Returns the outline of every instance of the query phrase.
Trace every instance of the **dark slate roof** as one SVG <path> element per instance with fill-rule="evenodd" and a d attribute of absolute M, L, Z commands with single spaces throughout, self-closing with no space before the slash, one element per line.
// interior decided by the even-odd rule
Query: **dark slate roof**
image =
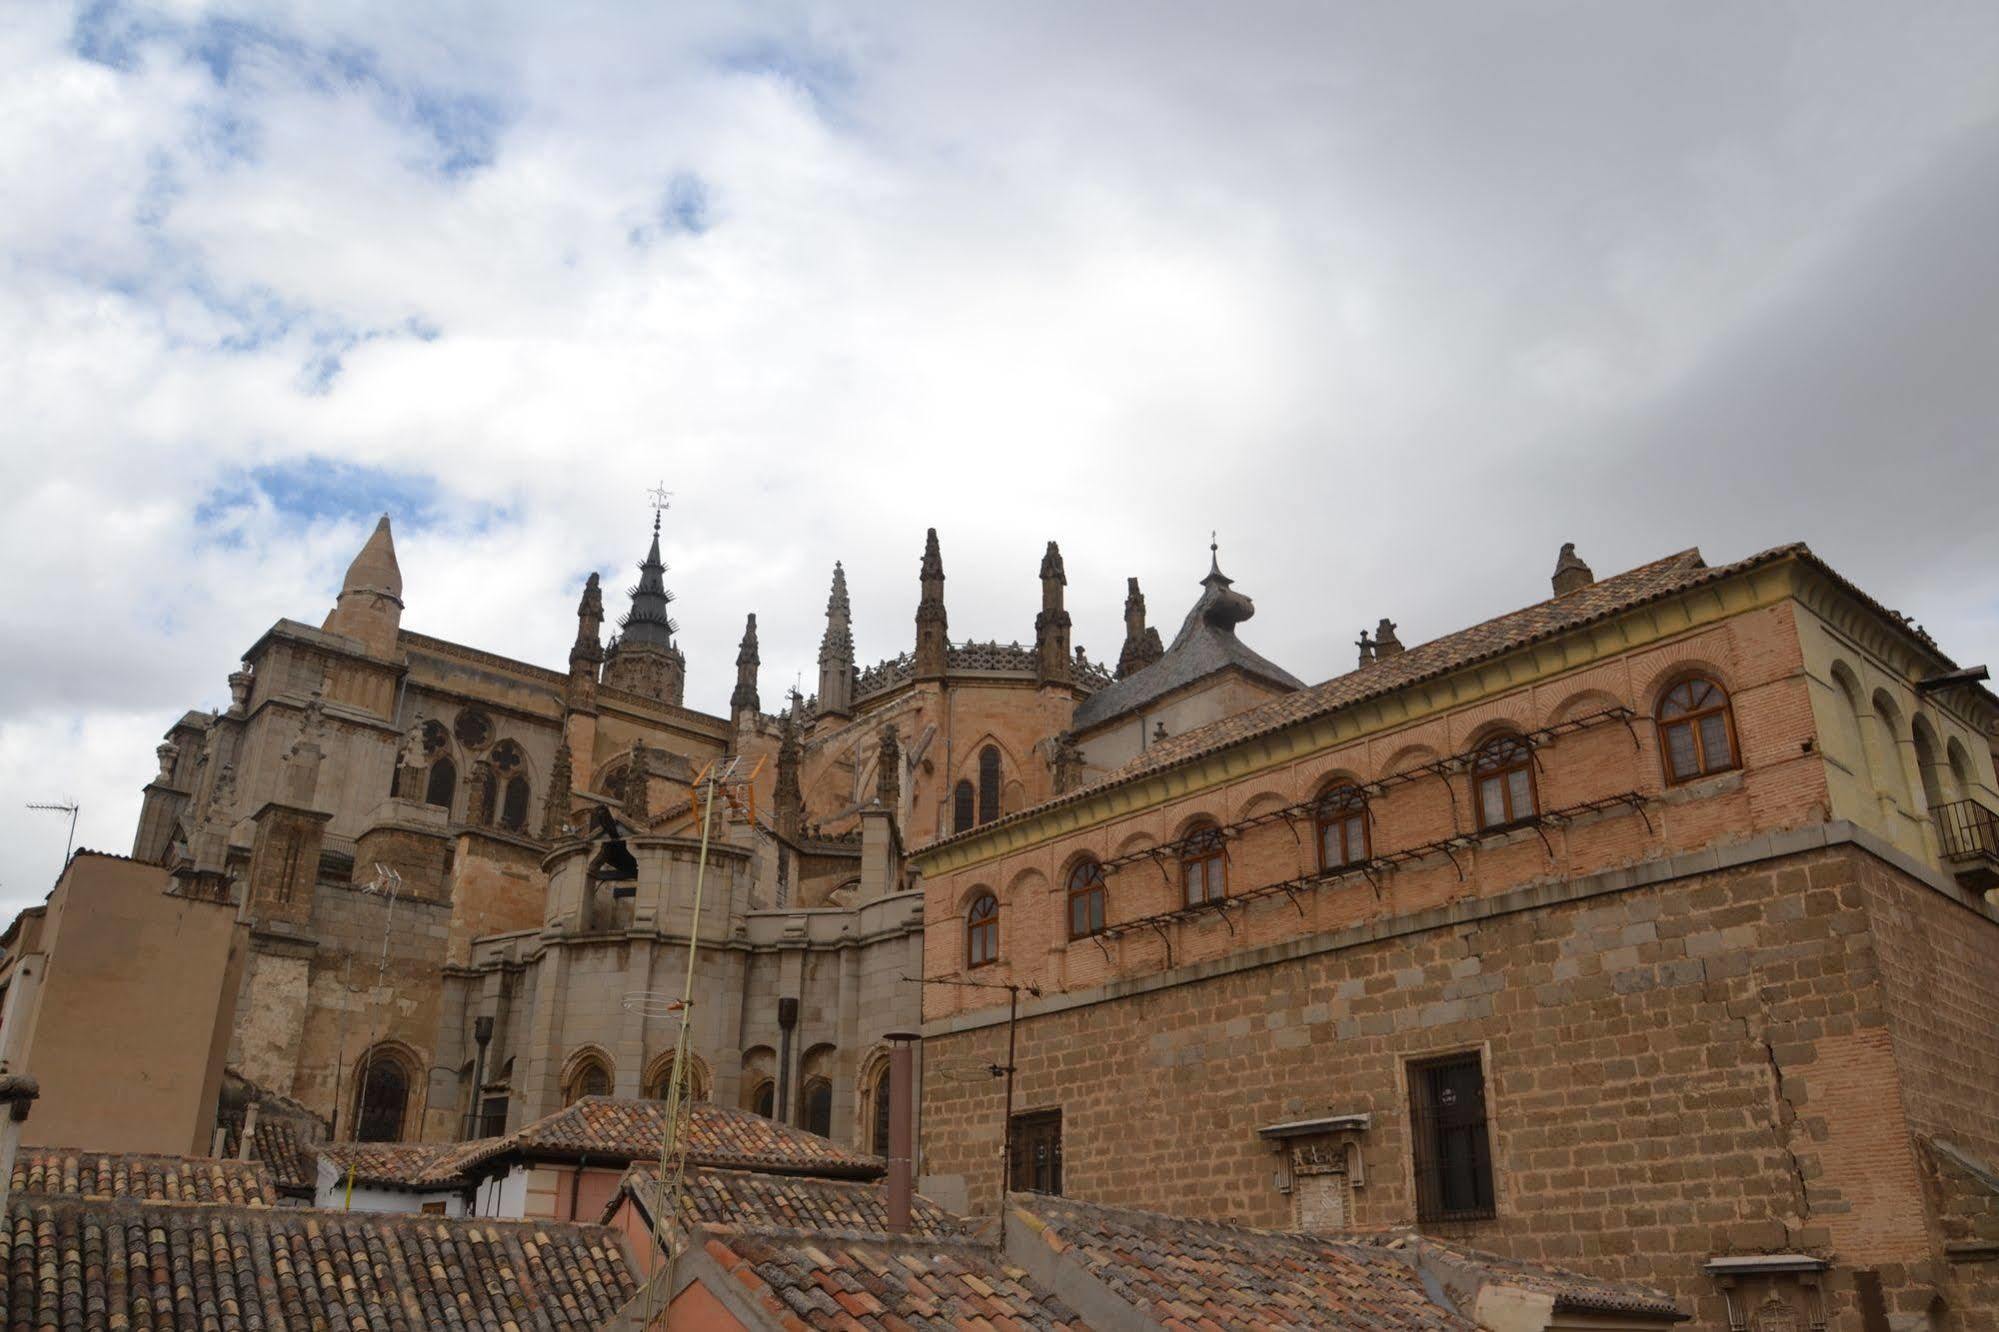
<path fill-rule="evenodd" d="M 130 1199 L 160 1202 L 214 1203 L 256 1207 L 270 1206 L 274 1200 L 272 1182 L 262 1163 L 228 1159 L 78 1151 L 70 1148 L 21 1147 L 10 1174 L 13 1193 Z"/>
<path fill-rule="evenodd" d="M 469 1174 L 488 1161 L 517 1158 L 574 1160 L 586 1156 L 606 1164 L 659 1158 L 665 1121 L 663 1101 L 587 1096 L 564 1109 L 526 1126 L 503 1138 L 486 1140 L 485 1146 L 462 1161 L 459 1172 Z M 875 1178 L 886 1172 L 883 1160 L 849 1151 L 827 1139 L 750 1112 L 698 1101 L 688 1106 L 689 1161 L 698 1165 L 826 1177 Z"/>
<path fill-rule="evenodd" d="M 635 1291 L 618 1238 L 603 1227 L 275 1208 L 249 1208 L 25 1196 L 13 1199 L 0 1240 L 0 1325 L 12 1328 L 58 1327 L 86 1332 L 139 1329 L 239 1332 L 275 1328 L 599 1328 Z"/>
<path fill-rule="evenodd" d="M 1016 1218 L 1033 1227 L 1050 1249 L 1083 1267 L 1103 1286 L 1157 1324 L 1172 1327 L 1227 1329 L 1347 1329 L 1353 1332 L 1473 1332 L 1477 1325 L 1432 1301 L 1413 1265 L 1379 1248 L 1082 1203 L 1038 1195 L 1014 1195 Z"/>
<path fill-rule="evenodd" d="M 887 1194 L 884 1184 L 729 1170 L 689 1169 L 682 1182 L 682 1215 L 689 1225 L 726 1225 L 748 1230 L 814 1231 L 831 1234 L 887 1236 Z M 910 1236 L 961 1238 L 961 1225 L 948 1213 L 918 1195 L 912 1199 Z M 637 1198 L 649 1216 L 658 1216 L 659 1183 L 655 1166 L 634 1166 L 625 1177 L 622 1189 Z"/>
<path fill-rule="evenodd" d="M 1056 1297 L 1031 1283 L 1024 1271 L 1006 1264 L 993 1247 L 966 1241 L 839 1237 L 808 1233 L 734 1233 L 712 1229 L 696 1235 L 706 1253 L 770 1316 L 773 1326 L 848 1331 L 852 1329 L 1084 1329 L 1087 1325 Z"/>
<path fill-rule="evenodd" d="M 1162 657 L 1137 672 L 1103 687 L 1075 708 L 1071 729 L 1082 733 L 1142 708 L 1196 682 L 1233 669 L 1287 690 L 1305 689 L 1304 682 L 1247 647 L 1235 634 L 1234 626 L 1254 614 L 1249 599 L 1231 590 L 1231 582 L 1215 568 L 1203 583 L 1204 590 Z"/>

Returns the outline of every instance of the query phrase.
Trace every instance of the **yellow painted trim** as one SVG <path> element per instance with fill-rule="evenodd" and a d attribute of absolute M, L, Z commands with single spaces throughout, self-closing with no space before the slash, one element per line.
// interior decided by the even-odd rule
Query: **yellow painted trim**
<path fill-rule="evenodd" d="M 1487 660 L 1242 741 L 1012 824 L 912 854 L 910 863 L 931 878 L 1015 855 L 1067 835 L 1138 813 L 1380 734 L 1396 731 L 1522 688 L 1540 684 L 1726 620 L 1798 598 L 1804 570 L 1796 555 L 1786 557 Z"/>

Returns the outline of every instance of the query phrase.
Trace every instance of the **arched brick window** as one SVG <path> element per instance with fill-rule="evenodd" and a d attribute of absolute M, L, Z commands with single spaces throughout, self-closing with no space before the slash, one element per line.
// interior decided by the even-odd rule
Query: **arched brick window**
<path fill-rule="evenodd" d="M 1000 753 L 996 746 L 988 745 L 981 750 L 979 757 L 978 821 L 981 825 L 997 819 L 1000 813 L 1001 785 L 1002 775 Z"/>
<path fill-rule="evenodd" d="M 1067 892 L 1069 938 L 1082 939 L 1102 932 L 1105 928 L 1106 882 L 1101 864 L 1091 857 L 1077 862 L 1068 875 Z"/>
<path fill-rule="evenodd" d="M 1315 818 L 1321 870 L 1331 871 L 1367 861 L 1370 853 L 1367 803 L 1363 793 L 1350 783 L 1341 783 L 1328 788 L 1321 796 L 1316 807 Z"/>
<path fill-rule="evenodd" d="M 991 892 L 982 892 L 970 903 L 966 918 L 966 951 L 968 967 L 977 967 L 996 962 L 998 954 L 999 932 L 999 909 L 996 897 Z"/>
<path fill-rule="evenodd" d="M 1180 843 L 1180 859 L 1184 903 L 1190 906 L 1224 898 L 1227 893 L 1227 863 L 1225 838 L 1219 827 L 1211 823 L 1203 823 L 1190 831 Z"/>
<path fill-rule="evenodd" d="M 1519 735 L 1501 735 L 1487 741 L 1475 752 L 1472 768 L 1475 801 L 1479 826 L 1483 829 L 1499 828 L 1533 818 L 1538 813 L 1531 748 Z"/>
<path fill-rule="evenodd" d="M 974 827 L 976 823 L 975 789 L 970 779 L 961 779 L 956 784 L 954 791 L 954 809 L 953 832 L 964 832 Z"/>
<path fill-rule="evenodd" d="M 1729 695 L 1718 684 L 1702 676 L 1681 681 L 1661 697 L 1655 716 L 1666 780 L 1670 785 L 1739 767 Z"/>

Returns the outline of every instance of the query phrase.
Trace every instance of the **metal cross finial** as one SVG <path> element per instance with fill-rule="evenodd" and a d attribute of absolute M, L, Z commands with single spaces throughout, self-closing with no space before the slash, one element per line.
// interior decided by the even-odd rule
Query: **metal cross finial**
<path fill-rule="evenodd" d="M 1211 554 L 1218 554 L 1218 534 L 1215 529 L 1211 529 L 1211 545 L 1210 543 Z"/>
<path fill-rule="evenodd" d="M 655 532 L 658 531 L 661 513 L 670 506 L 670 500 L 673 493 L 664 488 L 663 480 L 645 493 L 655 512 Z"/>

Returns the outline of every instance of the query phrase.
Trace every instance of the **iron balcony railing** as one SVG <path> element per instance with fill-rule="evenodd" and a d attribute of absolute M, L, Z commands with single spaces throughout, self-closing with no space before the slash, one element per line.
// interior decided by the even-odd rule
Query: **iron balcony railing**
<path fill-rule="evenodd" d="M 1952 861 L 1981 858 L 1999 861 L 1999 813 L 1974 800 L 1966 799 L 1938 805 L 1934 812 L 1944 857 Z"/>

